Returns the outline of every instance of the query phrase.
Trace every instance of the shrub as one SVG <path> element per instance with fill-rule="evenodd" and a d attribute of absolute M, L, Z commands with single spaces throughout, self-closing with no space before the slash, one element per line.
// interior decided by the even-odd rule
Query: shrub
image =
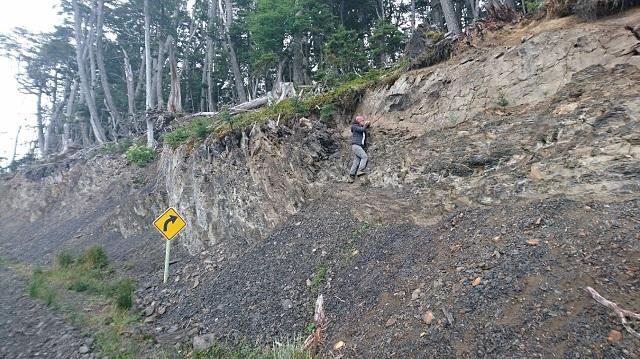
<path fill-rule="evenodd" d="M 123 310 L 127 310 L 131 308 L 133 303 L 132 297 L 135 287 L 131 280 L 121 280 L 115 284 L 112 291 L 113 291 L 112 295 L 115 299 L 117 308 Z"/>
<path fill-rule="evenodd" d="M 66 250 L 62 250 L 57 254 L 56 261 L 59 267 L 64 268 L 66 268 L 73 264 L 75 260 L 74 256 L 70 251 Z"/>
<path fill-rule="evenodd" d="M 89 283 L 81 279 L 78 279 L 73 282 L 69 285 L 68 289 L 77 292 L 83 292 L 88 291 L 91 287 Z"/>
<path fill-rule="evenodd" d="M 168 144 L 174 148 L 178 147 L 181 144 L 187 141 L 189 137 L 189 133 L 188 129 L 184 127 L 180 127 L 171 132 L 167 133 L 163 135 L 163 141 Z"/>
<path fill-rule="evenodd" d="M 84 251 L 79 261 L 90 269 L 102 269 L 108 265 L 108 258 L 104 249 L 100 246 L 93 246 Z"/>
<path fill-rule="evenodd" d="M 145 166 L 153 161 L 155 156 L 155 152 L 150 148 L 146 146 L 134 144 L 126 151 L 126 156 L 128 161 L 137 165 L 140 167 L 144 167 Z"/>
<path fill-rule="evenodd" d="M 311 283 L 311 289 L 315 291 L 316 290 L 317 290 L 322 283 L 326 278 L 327 272 L 328 272 L 328 268 L 325 264 L 318 266 L 317 270 Z"/>
<path fill-rule="evenodd" d="M 130 139 L 123 139 L 117 142 L 113 142 L 104 144 L 100 149 L 101 152 L 107 154 L 120 154 L 124 153 L 133 145 L 133 141 Z"/>
<path fill-rule="evenodd" d="M 336 108 L 335 104 L 331 103 L 327 103 L 322 106 L 320 110 L 320 119 L 324 121 L 325 121 L 329 120 L 333 118 L 336 112 Z"/>
<path fill-rule="evenodd" d="M 36 298 L 42 300 L 49 306 L 55 303 L 55 299 L 56 295 L 55 290 L 49 286 L 46 280 L 44 272 L 41 268 L 36 268 L 33 273 L 33 276 L 29 288 L 29 293 L 32 298 Z"/>
<path fill-rule="evenodd" d="M 509 101 L 506 98 L 504 94 L 505 93 L 500 92 L 499 95 L 498 99 L 497 104 L 502 107 L 505 107 L 509 105 Z"/>
<path fill-rule="evenodd" d="M 301 117 L 305 117 L 309 115 L 309 108 L 305 102 L 297 96 L 293 98 L 292 102 L 293 112 L 296 116 Z"/>
<path fill-rule="evenodd" d="M 197 118 L 190 124 L 192 136 L 196 139 L 201 141 L 207 138 L 212 131 L 212 120 L 202 117 L 199 118 Z"/>

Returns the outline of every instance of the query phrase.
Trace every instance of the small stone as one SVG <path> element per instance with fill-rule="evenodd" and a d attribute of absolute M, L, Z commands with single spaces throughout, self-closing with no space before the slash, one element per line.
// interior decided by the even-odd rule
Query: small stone
<path fill-rule="evenodd" d="M 171 333 L 175 333 L 178 329 L 178 326 L 176 325 L 174 325 L 170 327 L 168 331 L 168 333 L 173 334 Z"/>
<path fill-rule="evenodd" d="M 166 311 L 166 307 L 164 306 L 159 306 L 156 311 L 159 315 L 163 315 Z"/>
<path fill-rule="evenodd" d="M 620 341 L 623 337 L 621 332 L 616 330 L 611 330 L 608 336 L 607 340 L 611 343 L 615 343 Z"/>
<path fill-rule="evenodd" d="M 79 349 L 79 351 L 81 354 L 85 354 L 89 352 L 90 350 L 88 346 L 87 345 L 82 345 Z"/>
<path fill-rule="evenodd" d="M 539 245 L 540 241 L 536 239 L 530 239 L 532 240 L 527 240 L 526 243 L 531 246 L 535 246 Z"/>
<path fill-rule="evenodd" d="M 343 341 L 338 341 L 338 342 L 334 344 L 334 350 L 340 350 L 345 346 L 345 342 Z"/>
<path fill-rule="evenodd" d="M 529 177 L 533 180 L 535 181 L 539 181 L 544 179 L 544 175 L 541 170 L 540 170 L 538 165 L 533 165 L 532 167 L 531 165 Z"/>
<path fill-rule="evenodd" d="M 152 315 L 155 311 L 155 303 L 153 303 L 146 308 L 145 307 L 144 313 L 147 317 Z"/>
<path fill-rule="evenodd" d="M 396 319 L 395 318 L 391 318 L 387 320 L 386 325 L 388 327 L 389 327 L 395 324 L 396 323 Z"/>
<path fill-rule="evenodd" d="M 421 290 L 418 288 L 413 291 L 411 296 L 411 300 L 416 300 L 420 298 L 421 294 Z"/>
<path fill-rule="evenodd" d="M 473 288 L 474 287 L 478 286 L 481 282 L 482 278 L 480 277 L 476 278 L 472 283 Z"/>
<path fill-rule="evenodd" d="M 293 302 L 289 299 L 283 299 L 281 303 L 284 309 L 289 309 L 293 308 Z"/>
<path fill-rule="evenodd" d="M 423 316 L 423 321 L 428 325 L 430 325 L 434 319 L 434 315 L 433 315 L 432 311 L 427 311 Z"/>

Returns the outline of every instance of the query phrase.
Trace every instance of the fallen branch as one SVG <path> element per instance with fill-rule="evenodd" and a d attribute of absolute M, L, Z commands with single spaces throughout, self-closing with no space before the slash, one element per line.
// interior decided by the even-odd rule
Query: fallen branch
<path fill-rule="evenodd" d="M 631 334 L 637 338 L 640 338 L 640 333 L 636 332 L 627 322 L 626 317 L 632 318 L 640 320 L 640 314 L 634 313 L 627 310 L 622 309 L 615 303 L 606 299 L 600 295 L 597 291 L 590 287 L 586 287 L 585 290 L 591 294 L 592 298 L 601 304 L 611 309 L 620 317 L 622 324 L 627 331 Z"/>
<path fill-rule="evenodd" d="M 315 307 L 314 322 L 316 327 L 313 333 L 305 340 L 304 344 L 304 348 L 307 349 L 317 347 L 320 343 L 325 332 L 327 327 L 327 323 L 326 318 L 324 311 L 323 304 L 323 295 L 319 295 L 317 299 Z"/>

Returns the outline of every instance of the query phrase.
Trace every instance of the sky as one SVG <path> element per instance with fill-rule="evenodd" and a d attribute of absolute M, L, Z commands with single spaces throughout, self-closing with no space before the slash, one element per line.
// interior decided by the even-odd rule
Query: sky
<path fill-rule="evenodd" d="M 36 138 L 35 126 L 35 96 L 21 94 L 18 90 L 18 86 L 15 78 L 18 66 L 16 62 L 0 55 L 0 157 L 11 158 L 17 130 L 22 126 L 19 138 L 19 146 L 16 158 L 17 160 L 28 151 L 28 143 Z M 16 27 L 23 27 L 33 32 L 47 32 L 53 30 L 54 26 L 60 22 L 57 8 L 59 0 L 20 0 L 11 2 L 11 5 L 5 6 L 0 13 L 0 33 L 7 33 Z M 5 166 L 8 161 L 0 161 L 0 166 Z"/>

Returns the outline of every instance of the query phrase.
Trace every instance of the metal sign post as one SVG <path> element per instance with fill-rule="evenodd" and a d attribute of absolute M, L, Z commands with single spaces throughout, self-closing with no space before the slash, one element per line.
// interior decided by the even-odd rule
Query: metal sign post
<path fill-rule="evenodd" d="M 178 213 L 175 209 L 170 207 L 153 222 L 156 229 L 165 237 L 166 241 L 165 263 L 164 272 L 164 283 L 166 284 L 168 280 L 169 270 L 171 241 L 180 231 L 186 227 L 186 222 Z"/>

